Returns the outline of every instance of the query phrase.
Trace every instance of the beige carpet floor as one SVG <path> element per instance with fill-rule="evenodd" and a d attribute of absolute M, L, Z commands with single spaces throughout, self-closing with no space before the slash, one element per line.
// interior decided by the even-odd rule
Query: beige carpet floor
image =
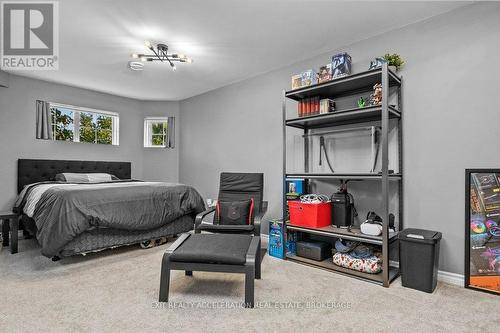
<path fill-rule="evenodd" d="M 157 302 L 161 256 L 167 245 L 147 250 L 135 246 L 54 262 L 40 255 L 39 249 L 33 240 L 20 240 L 20 253 L 12 256 L 6 247 L 0 253 L 0 332 L 237 332 L 295 332 L 299 331 L 318 332 L 330 331 L 341 332 L 415 332 L 498 332 L 500 327 L 500 297 L 440 283 L 433 295 L 402 287 L 398 279 L 388 289 L 355 279 L 266 256 L 263 262 L 262 279 L 256 281 L 255 297 L 258 307 L 253 309 L 239 308 L 244 296 L 243 276 L 236 274 L 209 273 L 195 272 L 193 277 L 187 277 L 181 272 L 173 272 L 170 299 L 173 303 L 171 308 L 159 306 Z"/>

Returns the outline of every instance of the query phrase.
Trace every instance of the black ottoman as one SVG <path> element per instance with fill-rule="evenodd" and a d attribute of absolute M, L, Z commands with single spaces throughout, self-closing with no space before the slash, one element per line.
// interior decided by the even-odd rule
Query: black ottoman
<path fill-rule="evenodd" d="M 230 234 L 194 234 L 184 233 L 165 251 L 162 262 L 160 287 L 159 298 L 159 302 L 168 302 L 170 270 L 184 270 L 187 275 L 192 275 L 192 271 L 226 272 L 229 273 L 245 273 L 245 307 L 254 307 L 254 279 L 260 279 L 260 237 L 248 235 Z"/>

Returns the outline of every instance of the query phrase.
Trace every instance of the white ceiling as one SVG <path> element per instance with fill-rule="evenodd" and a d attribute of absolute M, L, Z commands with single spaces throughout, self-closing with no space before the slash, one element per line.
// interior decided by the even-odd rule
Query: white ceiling
<path fill-rule="evenodd" d="M 291 0 L 184 0 L 180 1 L 162 0 L 65 0 L 59 1 L 60 33 L 60 65 L 58 71 L 27 71 L 14 73 L 27 76 L 143 100 L 180 100 L 260 74 L 396 28 L 428 18 L 467 4 L 462 2 L 354 2 Z M 132 52 L 145 52 L 144 40 L 166 42 L 173 52 L 186 54 L 195 60 L 193 64 L 179 64 L 175 73 L 168 65 L 159 63 L 147 63 L 143 72 L 133 72 L 126 67 Z"/>

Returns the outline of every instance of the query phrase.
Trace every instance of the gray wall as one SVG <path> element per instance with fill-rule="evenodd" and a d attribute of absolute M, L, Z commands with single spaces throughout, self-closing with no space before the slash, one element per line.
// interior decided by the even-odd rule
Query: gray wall
<path fill-rule="evenodd" d="M 281 213 L 281 91 L 290 87 L 290 75 L 309 68 L 315 68 L 327 62 L 330 56 L 337 51 L 347 51 L 353 58 L 355 73 L 367 69 L 370 59 L 388 51 L 400 53 L 408 63 L 400 73 L 404 78 L 404 117 L 405 219 L 406 227 L 435 229 L 443 232 L 440 269 L 463 274 L 464 242 L 464 169 L 472 167 L 500 167 L 500 152 L 498 147 L 489 145 L 500 142 L 500 113 L 496 108 L 500 74 L 498 59 L 500 52 L 500 3 L 477 3 L 431 19 L 354 44 L 297 64 L 182 101 L 180 106 L 181 122 L 180 181 L 195 185 L 205 197 L 216 197 L 220 171 L 261 171 L 265 173 L 266 186 L 265 197 L 271 202 L 268 217 L 279 217 Z"/>
<path fill-rule="evenodd" d="M 179 174 L 179 131 L 176 129 L 175 136 L 175 149 L 151 148 L 143 148 L 143 180 L 177 182 Z M 176 117 L 176 127 L 178 128 L 180 123 L 179 114 L 179 102 L 141 102 L 142 112 L 144 116 L 159 116 L 163 117 L 168 116 L 172 116 Z"/>
<path fill-rule="evenodd" d="M 179 102 L 144 102 L 78 88 L 26 78 L 10 74 L 9 88 L 0 88 L 0 155 L 2 159 L 0 166 L 0 182 L 2 190 L 0 194 L 0 211 L 11 207 L 16 195 L 17 159 L 24 158 L 101 160 L 112 161 L 132 161 L 132 177 L 140 179 L 178 182 L 178 148 L 172 150 L 143 148 L 143 122 L 144 116 L 155 115 L 178 116 Z M 86 144 L 39 140 L 35 139 L 35 103 L 37 99 L 118 112 L 120 116 L 120 146 L 115 146 Z"/>

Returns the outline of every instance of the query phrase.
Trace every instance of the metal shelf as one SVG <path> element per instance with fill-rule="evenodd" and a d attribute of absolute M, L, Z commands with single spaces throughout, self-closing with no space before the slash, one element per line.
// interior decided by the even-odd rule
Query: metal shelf
<path fill-rule="evenodd" d="M 345 275 L 374 283 L 381 285 L 383 284 L 383 276 L 382 272 L 377 274 L 373 274 L 361 272 L 338 266 L 334 264 L 331 258 L 326 259 L 322 261 L 318 261 L 306 258 L 301 257 L 291 254 L 286 254 L 287 259 L 295 262 L 312 266 Z M 399 276 L 399 269 L 395 267 L 389 266 L 389 281 L 392 281 Z"/>
<path fill-rule="evenodd" d="M 356 108 L 337 111 L 330 113 L 289 119 L 284 122 L 286 126 L 304 129 L 309 129 L 329 127 L 339 126 L 366 122 L 381 121 L 382 113 L 382 106 L 369 106 L 362 108 Z M 389 106 L 388 109 L 390 119 L 399 118 L 401 117 L 401 113 L 393 107 Z"/>
<path fill-rule="evenodd" d="M 371 180 L 382 180 L 382 174 L 358 173 L 340 173 L 336 174 L 306 173 L 287 173 L 285 178 L 294 178 L 317 179 L 348 179 Z M 402 174 L 389 174 L 388 179 L 393 181 L 402 180 Z"/>
<path fill-rule="evenodd" d="M 285 92 L 285 97 L 298 101 L 304 98 L 319 96 L 321 98 L 336 98 L 348 95 L 353 95 L 367 91 L 371 91 L 376 83 L 381 83 L 383 71 L 381 67 L 377 69 L 371 70 L 339 78 L 326 82 L 296 89 Z M 401 84 L 401 79 L 394 73 L 390 70 L 388 70 L 388 82 L 389 86 L 397 86 Z"/>
<path fill-rule="evenodd" d="M 362 234 L 358 228 L 351 228 L 351 231 L 346 229 L 338 228 L 333 226 L 329 226 L 318 228 L 310 228 L 299 226 L 292 225 L 287 223 L 287 229 L 323 236 L 335 238 L 339 238 L 366 243 L 378 245 L 383 245 L 383 240 L 382 236 L 374 236 Z M 398 232 L 389 232 L 389 242 L 397 239 Z"/>
<path fill-rule="evenodd" d="M 396 181 L 399 201 L 398 210 L 398 231 L 403 229 L 403 187 L 402 176 L 403 172 L 402 101 L 402 79 L 389 69 L 387 64 L 383 64 L 381 68 L 335 79 L 331 81 L 290 91 L 283 91 L 282 109 L 283 137 L 283 216 L 287 230 L 303 233 L 314 234 L 332 238 L 343 238 L 381 246 L 383 271 L 378 274 L 367 274 L 336 266 L 330 259 L 320 262 L 287 254 L 286 258 L 297 262 L 380 284 L 389 288 L 390 282 L 399 275 L 398 268 L 390 267 L 389 249 L 397 239 L 397 233 L 389 233 L 389 198 L 390 182 Z M 286 199 L 287 187 L 286 178 L 303 178 L 307 180 L 321 179 L 328 180 L 344 180 L 355 179 L 381 182 L 381 197 L 382 195 L 380 214 L 384 222 L 382 236 L 378 237 L 371 236 L 332 227 L 318 228 L 306 228 L 290 225 L 286 222 L 287 218 L 287 203 Z M 313 129 L 376 121 L 380 129 L 381 168 L 383 173 L 309 173 L 309 161 L 310 153 L 309 144 Z M 375 83 L 382 83 L 382 105 L 350 109 L 324 114 L 291 119 L 286 119 L 287 113 L 287 99 L 298 100 L 311 97 L 330 98 L 337 98 L 343 96 L 352 96 L 372 90 Z M 304 173 L 287 173 L 287 132 L 292 127 L 303 130 L 304 152 Z M 397 147 L 398 151 L 398 174 L 389 174 L 389 141 L 390 119 L 397 119 L 396 125 L 398 129 Z M 388 105 L 390 90 L 397 93 L 397 108 Z"/>

